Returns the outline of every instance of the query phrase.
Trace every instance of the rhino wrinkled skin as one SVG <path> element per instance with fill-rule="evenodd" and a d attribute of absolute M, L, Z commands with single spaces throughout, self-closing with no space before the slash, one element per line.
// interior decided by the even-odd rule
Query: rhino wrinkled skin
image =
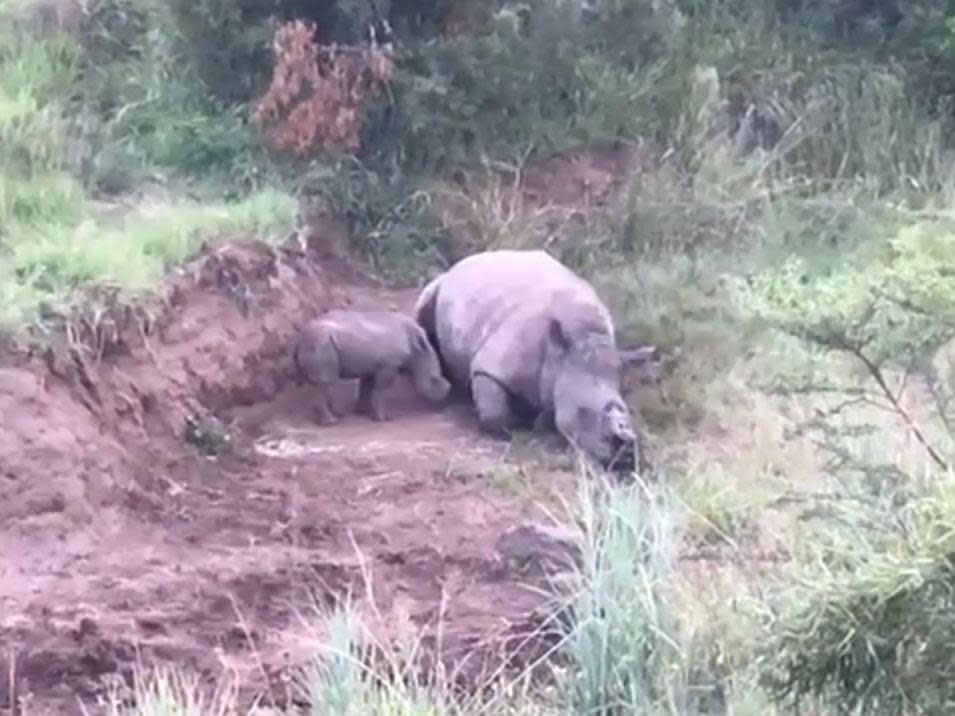
<path fill-rule="evenodd" d="M 410 316 L 391 311 L 367 311 L 333 310 L 306 324 L 294 345 L 293 358 L 298 377 L 317 386 L 316 415 L 318 422 L 325 425 L 337 422 L 331 403 L 331 388 L 340 379 L 360 379 L 358 409 L 377 421 L 388 420 L 382 395 L 399 374 L 407 374 L 418 393 L 429 400 L 439 402 L 447 397 L 451 384 L 442 376 L 439 360 L 424 331 Z"/>
<path fill-rule="evenodd" d="M 482 430 L 503 437 L 514 427 L 533 418 L 553 426 L 573 445 L 608 467 L 633 469 L 638 458 L 643 469 L 642 443 L 634 431 L 627 406 L 621 395 L 622 368 L 626 357 L 616 347 L 613 320 L 592 286 L 545 252 L 538 250 L 494 250 L 468 256 L 428 283 L 418 297 L 413 313 L 438 351 L 452 383 L 469 388 Z"/>

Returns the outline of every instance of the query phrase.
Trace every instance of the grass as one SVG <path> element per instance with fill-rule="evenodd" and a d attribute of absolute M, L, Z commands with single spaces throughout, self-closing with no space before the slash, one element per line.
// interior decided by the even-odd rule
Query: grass
<path fill-rule="evenodd" d="M 760 485 L 758 475 L 748 486 L 743 486 L 722 468 L 715 466 L 709 470 L 691 473 L 685 477 L 681 485 L 681 496 L 692 517 L 693 526 L 692 531 L 698 535 L 698 539 L 704 542 L 724 542 L 734 546 L 755 527 L 756 517 L 772 498 L 764 494 L 765 487 Z"/>
<path fill-rule="evenodd" d="M 112 687 L 106 701 L 105 713 L 111 716 L 129 716 L 132 712 L 139 716 L 226 716 L 236 713 L 236 683 L 223 681 L 219 687 L 210 692 L 196 675 L 172 668 L 146 669 L 139 668 L 136 672 L 131 687 L 123 685 Z M 136 706 L 130 707 L 130 702 Z"/>
<path fill-rule="evenodd" d="M 643 484 L 620 488 L 593 475 L 581 481 L 577 498 L 564 504 L 585 558 L 554 592 L 550 618 L 537 638 L 544 639 L 543 629 L 556 630 L 560 640 L 556 662 L 542 662 L 551 703 L 527 680 L 532 666 L 522 673 L 493 672 L 486 675 L 475 695 L 462 695 L 453 685 L 453 675 L 437 665 L 423 670 L 424 632 L 390 614 L 382 615 L 372 599 L 355 602 L 348 598 L 336 608 L 316 606 L 302 614 L 302 640 L 315 644 L 315 658 L 299 671 L 294 681 L 296 691 L 310 707 L 308 712 L 325 716 L 355 716 L 366 714 L 391 714 L 395 716 L 437 716 L 480 713 L 495 715 L 570 712 L 591 713 L 604 707 L 638 714 L 673 699 L 690 698 L 686 684 L 668 668 L 682 658 L 673 630 L 676 616 L 668 608 L 663 589 L 673 567 L 680 519 L 673 500 Z M 226 689 L 204 702 L 193 678 L 164 669 L 153 674 L 140 674 L 132 690 L 137 705 L 128 711 L 114 705 L 114 712 L 150 716 L 159 714 L 226 713 L 237 705 L 219 700 Z M 385 643 L 376 634 L 377 628 L 386 627 L 397 639 Z"/>
<path fill-rule="evenodd" d="M 566 519 L 583 558 L 553 582 L 548 614 L 534 639 L 552 645 L 544 656 L 522 668 L 484 673 L 474 691 L 462 692 L 454 685 L 454 673 L 437 664 L 425 668 L 426 631 L 401 620 L 400 615 L 380 613 L 372 597 L 359 601 L 347 597 L 335 607 L 316 605 L 302 612 L 297 642 L 313 645 L 313 658 L 293 676 L 293 689 L 311 713 L 332 716 L 387 714 L 395 716 L 534 715 L 613 713 L 688 714 L 729 707 L 729 713 L 773 713 L 746 660 L 754 647 L 753 611 L 718 601 L 715 589 L 702 594 L 679 574 L 678 553 L 685 521 L 680 502 L 668 487 L 637 483 L 623 487 L 598 475 L 581 475 L 576 496 L 563 502 Z M 135 705 L 123 706 L 117 691 L 111 711 L 116 716 L 157 716 L 161 714 L 240 713 L 232 681 L 222 682 L 215 692 L 200 690 L 194 678 L 167 668 L 154 672 L 139 672 L 129 695 Z M 440 633 L 444 624 L 429 625 Z M 383 629 L 394 638 L 382 639 Z"/>
<path fill-rule="evenodd" d="M 0 294 L 5 298 L 0 309 L 0 325 L 10 328 L 35 319 L 42 313 L 62 307 L 75 291 L 89 285 L 112 285 L 131 292 L 140 292 L 155 287 L 164 273 L 194 252 L 203 241 L 218 237 L 252 234 L 267 238 L 284 238 L 294 225 L 295 203 L 286 193 L 267 189 L 235 203 L 204 204 L 182 201 L 141 204 L 132 211 L 113 218 L 88 217 L 74 225 L 50 224 L 12 233 L 4 245 L 5 261 L 0 273 Z"/>
<path fill-rule="evenodd" d="M 118 210 L 102 212 L 92 173 L 103 169 L 97 164 L 120 149 L 130 149 L 137 142 L 115 134 L 118 119 L 152 102 L 131 104 L 106 123 L 114 128 L 106 132 L 102 118 L 91 113 L 89 93 L 97 75 L 84 66 L 86 49 L 74 36 L 54 31 L 32 38 L 27 27 L 11 24 L 10 16 L 0 11 L 0 25 L 4 28 L 0 49 L 0 330 L 11 331 L 65 305 L 76 291 L 90 285 L 107 285 L 138 293 L 156 286 L 164 273 L 195 251 L 203 240 L 230 234 L 255 233 L 266 237 L 290 230 L 296 205 L 290 195 L 276 187 L 263 188 L 234 198 L 199 201 L 187 198 L 180 187 L 164 193 L 167 198 L 150 200 L 149 193 L 110 199 Z M 220 168 L 194 145 L 202 138 L 194 135 L 190 157 L 208 166 L 210 177 Z M 208 117 L 204 124 L 198 117 L 191 136 L 231 122 Z M 126 66 L 127 85 L 136 85 L 140 68 Z M 160 162 L 157 142 L 166 141 L 153 131 L 151 154 Z M 220 186 L 218 197 L 237 193 Z M 180 126 L 172 121 L 158 121 L 160 127 Z"/>

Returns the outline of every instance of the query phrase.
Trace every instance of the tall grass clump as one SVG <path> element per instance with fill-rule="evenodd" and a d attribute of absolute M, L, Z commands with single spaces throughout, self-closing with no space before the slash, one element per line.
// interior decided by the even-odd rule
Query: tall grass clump
<path fill-rule="evenodd" d="M 237 683 L 233 680 L 224 680 L 211 689 L 197 675 L 171 668 L 160 668 L 148 669 L 140 667 L 135 670 L 131 685 L 114 686 L 109 688 L 103 713 L 113 716 L 224 716 L 239 713 L 238 704 Z M 84 714 L 89 713 L 80 705 Z"/>
<path fill-rule="evenodd" d="M 417 659 L 417 643 L 412 639 L 404 649 L 384 646 L 373 636 L 352 605 L 347 604 L 337 610 L 318 612 L 318 622 L 314 626 L 322 643 L 312 662 L 302 670 L 297 681 L 301 697 L 308 705 L 308 713 L 317 716 L 358 716 L 362 714 L 392 714 L 396 716 L 435 716 L 452 713 L 453 703 L 444 692 L 448 685 L 424 675 Z"/>
<path fill-rule="evenodd" d="M 735 643 L 736 617 L 723 621 L 719 631 L 688 620 L 687 603 L 680 600 L 678 558 L 685 520 L 681 507 L 668 488 L 643 484 L 615 486 L 599 479 L 582 481 L 573 511 L 580 557 L 572 574 L 556 584 L 562 606 L 556 613 L 562 640 L 553 662 L 561 714 L 675 714 L 706 713 L 726 708 L 728 703 L 743 704 L 756 700 L 756 686 L 726 668 L 740 655 Z"/>
<path fill-rule="evenodd" d="M 601 495 L 591 492 L 594 488 L 586 481 L 581 483 L 580 514 L 582 561 L 576 580 L 579 588 L 567 608 L 568 635 L 563 657 L 567 659 L 567 702 L 576 713 L 650 712 L 666 697 L 665 675 L 678 655 L 673 614 L 669 612 L 665 596 L 666 580 L 671 574 L 677 546 L 677 520 L 672 508 L 647 496 L 641 486 L 612 489 Z"/>
<path fill-rule="evenodd" d="M 61 34 L 35 39 L 25 35 L 8 19 L 0 19 L 0 242 L 29 225 L 57 222 L 62 223 L 74 222 L 83 214 L 83 188 L 70 174 L 71 135 L 66 98 L 77 78 L 78 48 L 70 37 Z"/>
<path fill-rule="evenodd" d="M 468 697 L 455 689 L 448 673 L 434 669 L 422 671 L 414 638 L 397 649 L 377 642 L 354 607 L 319 612 L 314 629 L 321 646 L 314 662 L 302 671 L 297 684 L 312 713 L 348 716 L 366 713 L 421 714 L 506 714 L 557 713 L 580 714 L 690 714 L 724 706 L 729 698 L 740 704 L 755 702 L 755 691 L 742 690 L 743 680 L 736 675 L 741 690 L 718 663 L 717 654 L 727 659 L 734 627 L 724 622 L 722 635 L 687 624 L 677 606 L 674 589 L 682 520 L 677 504 L 664 488 L 613 485 L 595 475 L 581 483 L 577 500 L 567 506 L 573 516 L 573 552 L 579 557 L 571 571 L 553 575 L 553 613 L 539 636 L 554 645 L 546 655 L 548 677 L 529 680 L 509 672 L 493 674 Z M 527 668 L 541 674 L 540 663 Z"/>

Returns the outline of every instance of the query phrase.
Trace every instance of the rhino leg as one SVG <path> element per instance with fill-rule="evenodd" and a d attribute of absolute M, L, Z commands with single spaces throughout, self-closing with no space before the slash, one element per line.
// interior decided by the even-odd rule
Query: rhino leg
<path fill-rule="evenodd" d="M 331 392 L 332 385 L 328 384 L 323 384 L 318 386 L 317 395 L 314 405 L 314 412 L 316 421 L 319 425 L 328 426 L 336 424 L 339 420 L 332 409 Z"/>
<path fill-rule="evenodd" d="M 366 413 L 369 417 L 376 421 L 384 421 L 388 419 L 384 404 L 384 392 L 393 383 L 397 373 L 393 368 L 384 368 L 371 375 L 363 376 L 360 383 L 358 406 L 359 410 Z"/>
<path fill-rule="evenodd" d="M 333 411 L 331 401 L 332 390 L 340 374 L 340 362 L 337 350 L 331 340 L 324 336 L 307 336 L 297 347 L 294 356 L 297 382 L 308 382 L 315 386 L 316 398 L 313 406 L 316 423 L 325 426 L 335 424 L 339 420 Z"/>
<path fill-rule="evenodd" d="M 540 411 L 534 420 L 533 425 L 533 430 L 536 432 L 551 432 L 556 430 L 556 425 L 554 415 L 551 410 L 544 409 Z"/>
<path fill-rule="evenodd" d="M 476 407 L 480 427 L 488 434 L 496 437 L 509 438 L 513 419 L 509 404 L 508 393 L 498 382 L 485 375 L 475 375 L 471 381 L 472 398 Z"/>

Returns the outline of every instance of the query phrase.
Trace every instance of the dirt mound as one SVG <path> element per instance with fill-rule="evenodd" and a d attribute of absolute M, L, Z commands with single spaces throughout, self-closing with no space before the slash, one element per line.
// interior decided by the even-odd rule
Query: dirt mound
<path fill-rule="evenodd" d="M 646 141 L 633 142 L 620 142 L 600 147 L 579 147 L 554 155 L 527 167 L 522 177 L 521 190 L 531 206 L 552 205 L 561 206 L 577 211 L 596 206 L 603 206 L 614 198 L 625 182 L 636 174 L 652 173 L 662 153 L 659 148 Z"/>
<path fill-rule="evenodd" d="M 626 200 L 631 184 L 657 175 L 663 154 L 662 149 L 647 140 L 614 142 L 601 146 L 580 146 L 519 166 L 490 166 L 479 172 L 458 171 L 452 181 L 434 192 L 435 207 L 449 236 L 445 251 L 449 262 L 454 262 L 471 253 L 489 248 L 515 248 L 515 241 L 522 242 L 521 248 L 545 246 L 559 254 L 590 233 L 599 231 L 618 217 L 621 201 Z"/>
<path fill-rule="evenodd" d="M 414 292 L 389 292 L 362 282 L 313 246 L 290 245 L 278 250 L 251 239 L 206 248 L 169 283 L 159 302 L 134 308 L 117 304 L 71 324 L 62 341 L 11 356 L 0 374 L 0 552 L 0 672 L 15 679 L 0 678 L 0 702 L 73 713 L 102 693 L 109 678 L 128 678 L 135 662 L 169 661 L 214 678 L 226 672 L 240 675 L 246 697 L 288 700 L 288 669 L 312 654 L 297 620 L 311 599 L 328 602 L 349 592 L 373 597 L 379 611 L 427 631 L 442 622 L 443 657 L 458 661 L 466 654 L 489 654 L 525 627 L 541 599 L 497 549 L 500 537 L 532 511 L 478 479 L 456 478 L 453 463 L 496 460 L 504 446 L 480 438 L 467 405 L 449 405 L 441 411 L 418 401 L 404 383 L 395 386 L 395 420 L 381 425 L 356 416 L 324 430 L 312 424 L 307 393 L 287 380 L 287 342 L 302 321 L 334 306 L 410 306 Z M 345 386 L 339 400 L 354 401 L 354 386 Z"/>

